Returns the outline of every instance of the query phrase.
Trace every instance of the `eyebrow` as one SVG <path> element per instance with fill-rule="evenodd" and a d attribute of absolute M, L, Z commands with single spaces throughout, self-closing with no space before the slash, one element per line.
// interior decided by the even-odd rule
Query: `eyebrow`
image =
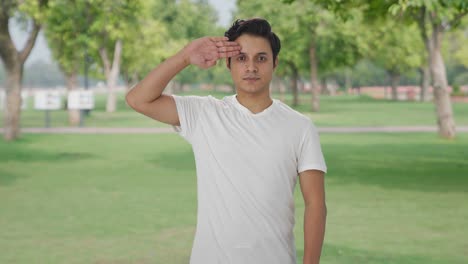
<path fill-rule="evenodd" d="M 255 56 L 260 55 L 268 55 L 268 53 L 266 52 L 260 52 L 254 55 L 257 55 Z M 246 55 L 248 54 L 244 52 L 240 52 L 238 55 L 238 56 L 241 55 Z"/>

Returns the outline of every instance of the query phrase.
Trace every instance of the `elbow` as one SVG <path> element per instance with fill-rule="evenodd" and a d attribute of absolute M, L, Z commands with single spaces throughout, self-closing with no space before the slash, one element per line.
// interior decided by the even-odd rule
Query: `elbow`
<path fill-rule="evenodd" d="M 126 104 L 132 108 L 132 109 L 137 110 L 136 108 L 137 108 L 138 103 L 136 101 L 134 96 L 133 95 L 132 90 L 131 90 L 126 94 L 125 98 Z"/>
<path fill-rule="evenodd" d="M 312 203 L 306 203 L 305 205 L 305 209 L 311 212 L 314 212 L 314 214 L 323 216 L 323 218 L 326 218 L 328 212 L 327 207 L 325 202 L 316 203 L 310 202 Z"/>
<path fill-rule="evenodd" d="M 131 102 L 132 104 L 130 93 L 132 91 L 130 91 L 126 94 L 125 99 L 126 103 L 130 106 L 131 106 Z"/>
<path fill-rule="evenodd" d="M 134 109 L 134 105 L 131 95 L 130 97 L 130 92 L 128 92 L 125 97 L 126 104 L 132 108 L 133 109 Z"/>

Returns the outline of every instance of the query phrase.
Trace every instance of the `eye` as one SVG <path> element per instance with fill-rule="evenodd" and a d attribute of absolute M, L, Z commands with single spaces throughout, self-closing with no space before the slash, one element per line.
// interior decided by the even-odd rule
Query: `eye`
<path fill-rule="evenodd" d="M 246 56 L 242 55 L 237 57 L 237 61 L 241 61 L 241 62 L 245 61 L 245 57 Z"/>
<path fill-rule="evenodd" d="M 267 57 L 265 56 L 259 56 L 257 60 L 260 62 L 264 62 L 267 61 Z"/>

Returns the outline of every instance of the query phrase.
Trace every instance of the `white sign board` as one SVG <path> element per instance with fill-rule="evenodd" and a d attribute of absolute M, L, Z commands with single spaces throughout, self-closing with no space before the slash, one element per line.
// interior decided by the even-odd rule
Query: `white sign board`
<path fill-rule="evenodd" d="M 5 109 L 6 105 L 6 95 L 4 91 L 2 90 L 0 90 L 0 111 L 3 111 Z"/>
<path fill-rule="evenodd" d="M 21 91 L 21 109 L 23 110 L 27 109 L 28 103 L 28 92 L 25 91 Z"/>
<path fill-rule="evenodd" d="M 38 110 L 57 110 L 61 109 L 61 97 L 59 92 L 57 91 L 39 91 L 35 93 L 34 102 L 34 108 Z"/>
<path fill-rule="evenodd" d="M 0 90 L 0 110 L 5 110 L 7 105 L 7 101 L 6 92 L 2 90 L 1 92 Z M 27 92 L 22 91 L 21 94 L 22 101 L 21 108 L 22 109 L 26 109 L 27 107 L 27 101 L 28 97 Z"/>
<path fill-rule="evenodd" d="M 83 109 L 81 110 L 89 109 L 93 109 L 94 107 L 94 96 L 92 91 L 86 90 L 81 90 L 77 91 L 70 91 L 68 94 L 68 109 Z"/>

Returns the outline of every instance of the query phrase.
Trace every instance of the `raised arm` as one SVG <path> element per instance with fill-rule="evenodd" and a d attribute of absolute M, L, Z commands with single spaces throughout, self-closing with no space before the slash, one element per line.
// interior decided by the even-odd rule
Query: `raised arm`
<path fill-rule="evenodd" d="M 169 82 L 181 71 L 190 64 L 196 65 L 202 69 L 206 69 L 215 65 L 218 59 L 237 55 L 240 51 L 240 46 L 235 42 L 228 41 L 226 37 L 204 37 L 193 41 L 186 46 L 176 54 L 163 62 L 154 69 L 126 95 L 126 100 L 129 106 L 138 112 L 161 122 L 172 125 L 179 125 L 179 119 L 176 107 L 175 102 L 172 96 L 162 95 L 163 91 Z"/>

